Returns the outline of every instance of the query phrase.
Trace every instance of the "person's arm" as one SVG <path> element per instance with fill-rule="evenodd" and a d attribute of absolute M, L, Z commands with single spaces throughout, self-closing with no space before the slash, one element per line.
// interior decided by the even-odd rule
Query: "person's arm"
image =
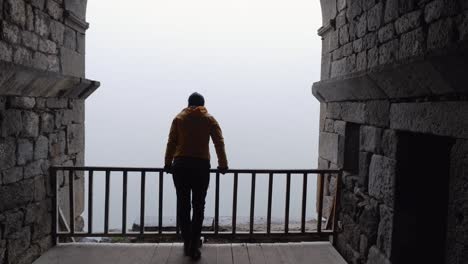
<path fill-rule="evenodd" d="M 176 117 L 173 121 L 171 126 L 166 149 L 165 158 L 165 167 L 170 167 L 172 163 L 174 155 L 176 150 L 177 144 L 177 121 Z"/>
<path fill-rule="evenodd" d="M 219 168 L 223 169 L 227 169 L 228 167 L 228 163 L 225 150 L 224 137 L 223 139 L 222 131 L 217 121 L 213 118 L 212 119 L 213 124 L 211 128 L 210 135 L 213 141 L 217 155 L 218 159 L 218 164 Z"/>

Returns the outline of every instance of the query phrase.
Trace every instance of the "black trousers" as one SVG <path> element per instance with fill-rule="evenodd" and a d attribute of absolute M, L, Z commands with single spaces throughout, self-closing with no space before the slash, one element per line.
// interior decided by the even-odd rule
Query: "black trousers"
<path fill-rule="evenodd" d="M 187 163 L 175 161 L 173 167 L 173 178 L 177 194 L 178 212 L 178 219 L 184 241 L 198 243 L 201 235 L 202 225 L 204 219 L 205 201 L 210 178 L 209 165 L 205 167 L 206 161 L 203 161 L 199 164 L 195 163 L 195 167 L 191 161 L 187 166 Z M 193 209 L 193 218 L 190 217 L 191 205 Z"/>

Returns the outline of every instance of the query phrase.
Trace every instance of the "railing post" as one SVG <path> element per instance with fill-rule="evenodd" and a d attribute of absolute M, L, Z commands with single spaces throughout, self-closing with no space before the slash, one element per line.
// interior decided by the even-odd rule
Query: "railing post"
<path fill-rule="evenodd" d="M 108 234 L 109 232 L 109 208 L 110 190 L 110 170 L 106 170 L 105 181 L 105 198 L 104 225 L 104 234 Z"/>
<path fill-rule="evenodd" d="M 254 173 L 252 173 L 251 190 L 251 194 L 250 213 L 250 224 L 249 233 L 251 238 L 252 238 L 254 231 L 254 217 L 255 199 L 255 193 L 256 187 L 255 189 L 256 181 L 256 174 Z"/>
<path fill-rule="evenodd" d="M 123 171 L 123 180 L 122 185 L 123 190 L 122 201 L 122 233 L 125 234 L 127 233 L 127 202 L 128 182 L 128 173 L 127 171 Z"/>
<path fill-rule="evenodd" d="M 57 232 L 58 232 L 58 199 L 57 178 L 57 169 L 50 167 L 49 171 L 51 179 L 53 195 L 52 200 L 52 241 L 53 245 L 57 245 L 59 241 L 58 240 Z"/>
<path fill-rule="evenodd" d="M 341 170 L 337 175 L 336 187 L 335 194 L 335 201 L 333 215 L 333 225 L 332 229 L 333 235 L 333 246 L 337 246 L 338 223 L 338 219 L 340 210 L 340 203 L 341 195 L 342 181 L 343 171 Z"/>
<path fill-rule="evenodd" d="M 288 234 L 289 232 L 289 219 L 290 201 L 290 190 L 291 178 L 291 174 L 289 173 L 287 173 L 286 180 L 286 190 L 285 209 L 285 225 L 284 230 L 285 228 L 285 234 Z"/>
<path fill-rule="evenodd" d="M 69 180 L 69 205 L 70 229 L 70 233 L 72 236 L 75 232 L 75 202 L 74 197 L 75 199 L 74 192 L 74 172 L 73 170 L 69 170 L 69 176 L 68 174 Z"/>
<path fill-rule="evenodd" d="M 217 236 L 218 233 L 219 225 L 219 199 L 220 177 L 219 172 L 216 172 L 215 187 L 215 209 L 214 228 L 214 232 Z"/>
<path fill-rule="evenodd" d="M 163 176 L 164 172 L 160 170 L 159 175 L 159 194 L 158 217 L 158 233 L 161 234 L 162 234 L 162 224 L 163 217 L 162 219 L 163 209 L 163 194 L 164 174 Z"/>
<path fill-rule="evenodd" d="M 143 235 L 144 233 L 144 229 L 145 221 L 144 216 L 145 218 L 145 199 L 146 173 L 147 172 L 143 171 L 141 173 L 141 190 L 140 195 L 141 193 L 140 202 L 140 234 Z"/>
<path fill-rule="evenodd" d="M 93 170 L 90 170 L 88 174 L 88 234 L 92 234 L 93 230 Z"/>
<path fill-rule="evenodd" d="M 272 198 L 273 180 L 273 173 L 269 173 L 269 181 L 268 192 L 268 196 L 267 221 L 267 234 L 270 234 L 271 232 L 271 223 L 272 205 Z"/>
<path fill-rule="evenodd" d="M 319 199 L 318 208 L 317 227 L 317 232 L 320 233 L 321 233 L 322 229 L 322 223 L 323 199 L 323 195 L 324 189 L 323 191 L 324 185 L 324 178 L 323 173 L 320 173 L 319 176 Z"/>
<path fill-rule="evenodd" d="M 233 196 L 232 219 L 232 231 L 233 237 L 236 233 L 236 229 L 237 211 L 237 203 L 238 185 L 238 173 L 234 173 L 233 192 Z"/>
<path fill-rule="evenodd" d="M 304 173 L 303 177 L 303 181 L 302 200 L 302 205 L 301 224 L 301 232 L 304 233 L 305 233 L 306 214 L 307 204 L 307 186 L 308 182 L 306 181 L 308 180 L 307 173 Z"/>

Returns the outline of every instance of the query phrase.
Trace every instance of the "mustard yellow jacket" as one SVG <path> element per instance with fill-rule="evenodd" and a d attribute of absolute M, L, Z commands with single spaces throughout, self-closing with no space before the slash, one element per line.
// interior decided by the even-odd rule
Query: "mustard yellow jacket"
<path fill-rule="evenodd" d="M 222 131 L 218 123 L 214 117 L 210 115 L 205 107 L 200 106 L 198 107 L 189 107 L 182 110 L 173 120 L 170 131 L 165 156 L 165 165 L 170 165 L 174 158 L 183 157 L 192 157 L 210 160 L 209 145 L 210 137 L 212 138 L 217 154 L 219 167 L 224 168 L 228 167 L 228 163 L 226 157 L 224 140 L 222 135 Z"/>

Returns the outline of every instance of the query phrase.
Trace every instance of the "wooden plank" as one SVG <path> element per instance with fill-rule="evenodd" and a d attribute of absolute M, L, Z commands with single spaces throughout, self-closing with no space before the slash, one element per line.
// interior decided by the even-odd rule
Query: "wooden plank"
<path fill-rule="evenodd" d="M 215 263 L 222 264 L 233 264 L 233 258 L 232 253 L 231 244 L 222 244 L 217 247 L 217 262 Z"/>
<path fill-rule="evenodd" d="M 171 253 L 172 249 L 172 243 L 164 243 L 162 244 L 158 244 L 156 249 L 154 253 L 150 263 L 154 263 L 163 264 L 167 263 L 167 261 Z"/>
<path fill-rule="evenodd" d="M 232 254 L 233 264 L 243 264 L 250 263 L 248 253 L 247 248 L 245 244 L 232 244 Z"/>
<path fill-rule="evenodd" d="M 261 244 L 261 246 L 266 263 L 271 264 L 286 264 L 284 261 L 283 263 L 276 248 L 276 244 Z"/>
<path fill-rule="evenodd" d="M 249 260 L 251 264 L 267 264 L 267 262 L 265 260 L 261 246 L 258 244 L 247 244 L 247 249 Z"/>
<path fill-rule="evenodd" d="M 203 245 L 202 249 L 201 247 L 202 256 L 200 260 L 200 263 L 203 264 L 216 264 L 217 262 L 217 254 L 218 246 L 213 244 L 209 244 L 211 245 Z"/>

